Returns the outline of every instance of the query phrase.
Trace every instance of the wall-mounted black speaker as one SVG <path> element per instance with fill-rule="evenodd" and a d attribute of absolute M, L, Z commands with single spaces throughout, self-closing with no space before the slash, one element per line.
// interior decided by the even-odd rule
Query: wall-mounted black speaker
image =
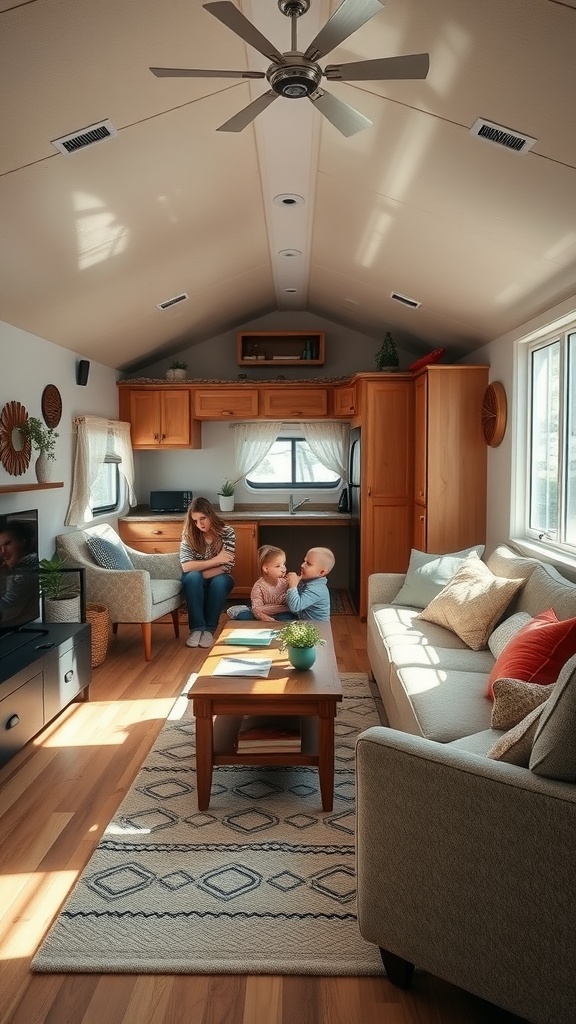
<path fill-rule="evenodd" d="M 78 385 L 86 386 L 88 379 L 90 366 L 90 362 L 87 360 L 80 360 L 77 365 L 76 376 L 76 381 Z"/>

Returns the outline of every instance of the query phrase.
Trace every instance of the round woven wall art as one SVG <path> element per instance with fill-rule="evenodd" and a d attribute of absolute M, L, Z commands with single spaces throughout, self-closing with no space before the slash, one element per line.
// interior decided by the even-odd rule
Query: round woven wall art
<path fill-rule="evenodd" d="M 52 384 L 48 384 L 44 389 L 41 400 L 41 407 L 44 420 L 49 429 L 57 427 L 60 421 L 62 413 L 62 401 L 60 393 L 57 387 Z"/>
<path fill-rule="evenodd" d="M 505 433 L 507 420 L 507 405 L 505 388 L 501 382 L 492 382 L 487 387 L 484 394 L 482 409 L 482 428 L 486 444 L 493 448 L 499 446 L 503 439 Z"/>
<path fill-rule="evenodd" d="M 27 410 L 21 403 L 13 401 L 5 404 L 0 415 L 0 461 L 8 473 L 15 476 L 22 475 L 28 468 L 31 456 L 31 444 L 29 439 L 24 437 L 18 432 L 17 428 L 24 426 L 28 418 Z"/>

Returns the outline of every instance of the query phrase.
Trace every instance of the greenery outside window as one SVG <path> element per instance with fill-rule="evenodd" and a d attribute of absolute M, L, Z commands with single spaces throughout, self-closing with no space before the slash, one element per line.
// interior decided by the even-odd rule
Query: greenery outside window
<path fill-rule="evenodd" d="M 277 438 L 264 458 L 256 468 L 252 469 L 246 479 L 246 484 L 255 489 L 309 489 L 313 487 L 317 489 L 336 490 L 341 484 L 341 477 L 323 465 L 313 453 L 307 441 L 302 436 L 283 436 Z"/>

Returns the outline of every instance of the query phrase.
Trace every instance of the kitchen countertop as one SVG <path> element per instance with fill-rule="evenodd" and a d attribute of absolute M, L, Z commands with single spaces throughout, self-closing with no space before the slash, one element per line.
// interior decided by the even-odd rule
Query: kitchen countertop
<path fill-rule="evenodd" d="M 232 512 L 220 512 L 218 508 L 215 509 L 224 521 L 229 522 L 255 521 L 261 523 L 275 522 L 284 525 L 293 525 L 299 521 L 311 525 L 318 523 L 342 526 L 346 525 L 351 519 L 350 513 L 339 513 L 336 507 L 310 507 L 308 503 L 291 515 L 285 506 L 251 506 L 241 505 Z M 125 516 L 119 518 L 124 521 L 184 521 L 185 513 L 152 513 L 148 506 L 136 506 Z"/>

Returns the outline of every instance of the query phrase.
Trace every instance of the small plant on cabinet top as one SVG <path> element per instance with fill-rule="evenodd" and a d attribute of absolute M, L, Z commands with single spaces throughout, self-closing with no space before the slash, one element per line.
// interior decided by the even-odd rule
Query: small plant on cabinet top
<path fill-rule="evenodd" d="M 307 621 L 300 620 L 296 620 L 286 624 L 277 634 L 281 650 L 285 650 L 289 647 L 306 648 L 325 645 L 325 641 L 321 636 L 318 627 Z"/>
<path fill-rule="evenodd" d="M 188 364 L 186 362 L 174 360 L 170 364 L 170 369 L 183 369 L 183 370 L 187 369 Z"/>
<path fill-rule="evenodd" d="M 376 354 L 376 366 L 378 371 L 391 370 L 397 370 L 399 366 L 399 359 L 394 340 L 390 332 L 386 332 L 385 337 L 379 350 Z"/>
<path fill-rule="evenodd" d="M 18 428 L 22 435 L 30 440 L 31 444 L 40 454 L 45 456 L 49 459 L 55 460 L 55 451 L 56 440 L 60 434 L 52 428 L 46 427 L 37 417 L 28 417 L 24 425 Z"/>
<path fill-rule="evenodd" d="M 235 483 L 229 480 L 225 480 L 222 485 L 218 493 L 222 496 L 226 497 L 230 497 L 234 495 L 235 491 Z"/>

